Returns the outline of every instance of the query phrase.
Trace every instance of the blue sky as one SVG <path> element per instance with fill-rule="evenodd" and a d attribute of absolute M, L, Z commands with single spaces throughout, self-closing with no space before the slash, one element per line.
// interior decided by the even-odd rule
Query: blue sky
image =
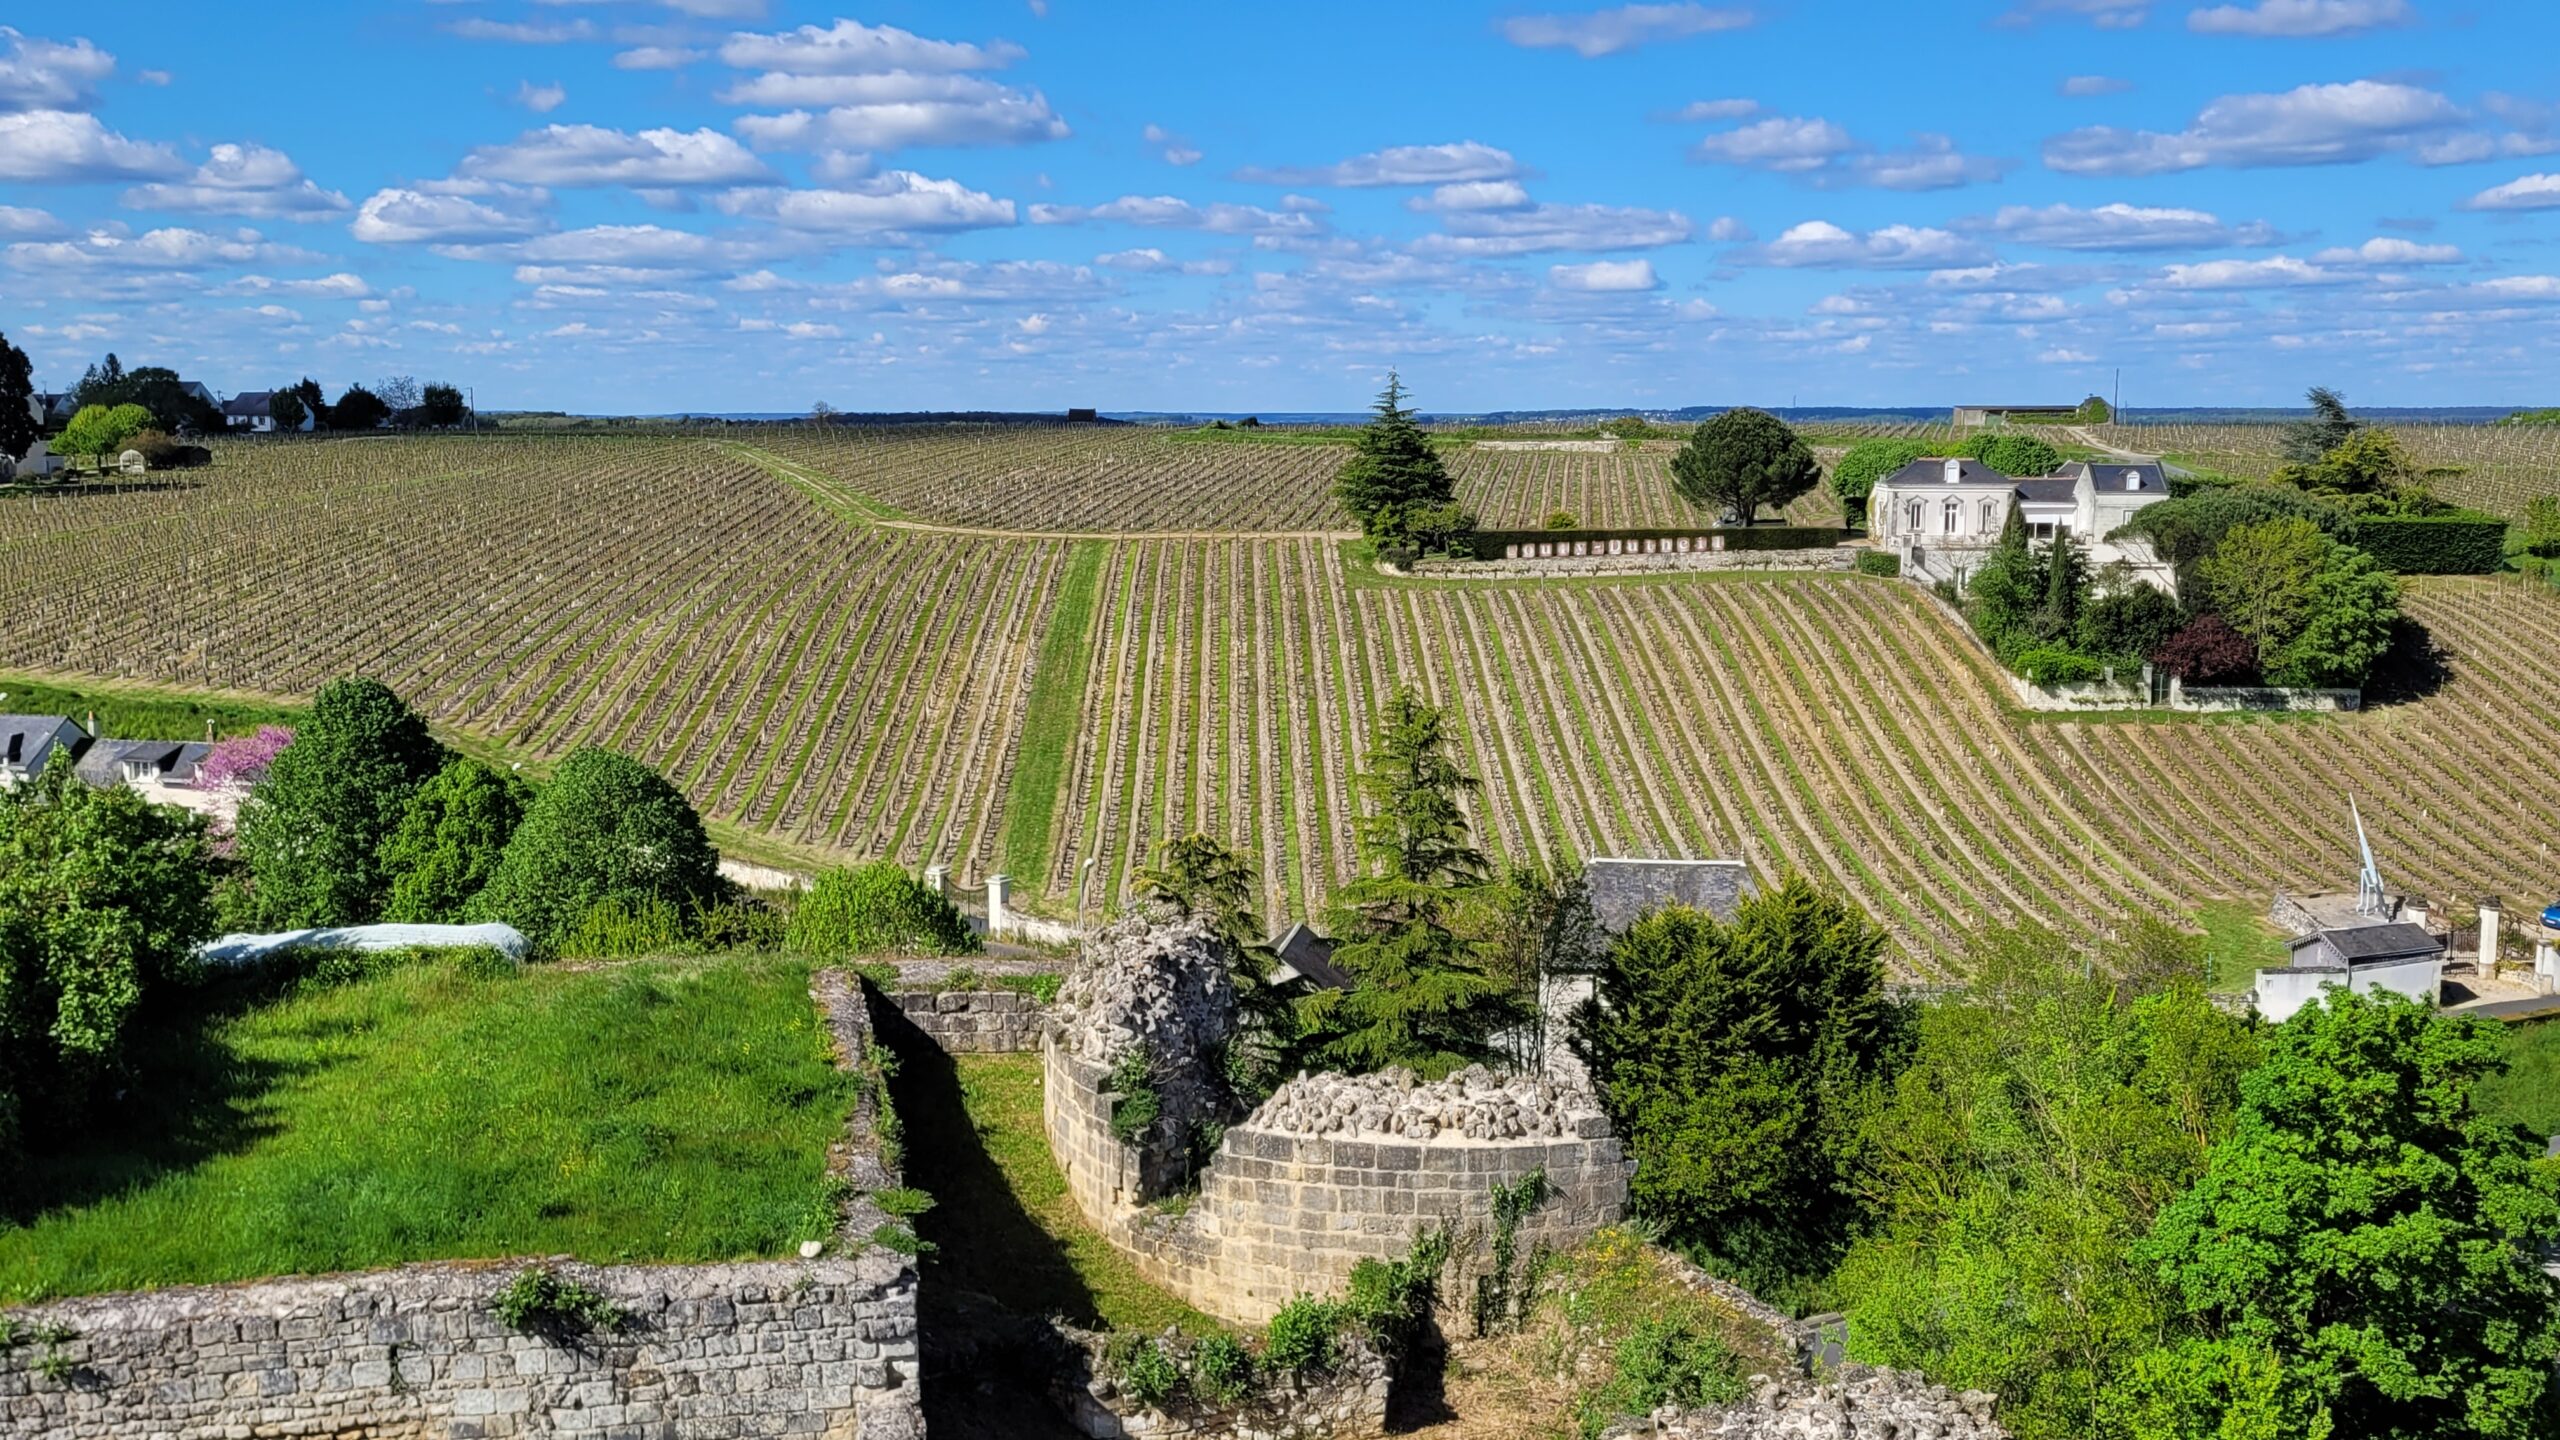
<path fill-rule="evenodd" d="M 2289 403 L 2314 382 L 2372 404 L 2552 403 L 2560 284 L 2560 6 L 2516 0 L 1726 0 L 1589 8 L 1019 0 L 806 7 L 788 0 L 429 0 L 255 10 L 135 0 L 0 27 L 0 325 L 58 386 L 107 349 L 233 390 L 404 374 L 473 386 L 485 407 L 608 411 L 977 408 L 1356 409 L 1395 364 L 1428 408 L 2056 402 L 2122 383 L 2129 405 Z"/>

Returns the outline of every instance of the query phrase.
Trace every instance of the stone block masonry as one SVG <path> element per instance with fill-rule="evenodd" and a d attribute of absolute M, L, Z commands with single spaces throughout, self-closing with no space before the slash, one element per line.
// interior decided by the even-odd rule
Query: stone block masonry
<path fill-rule="evenodd" d="M 555 1336 L 520 1333 L 497 1319 L 492 1302 L 530 1262 L 521 1259 L 423 1264 L 379 1271 L 67 1299 L 7 1312 L 17 1344 L 0 1352 L 0 1436 L 66 1440 L 255 1440 L 360 1436 L 370 1440 L 492 1440 L 535 1435 L 587 1440 L 809 1436 L 832 1440 L 916 1440 L 924 1434 L 918 1373 L 917 1274 L 913 1260 L 867 1241 L 886 1217 L 865 1197 L 845 1205 L 834 1254 L 808 1260 L 696 1265 L 589 1266 L 560 1259 L 543 1264 L 603 1294 L 630 1319 L 617 1331 Z M 859 1191 L 898 1183 L 878 1144 L 878 1097 L 866 1089 L 829 1166 Z M 873 1033 L 862 993 L 842 972 L 822 972 L 813 986 L 841 1064 L 860 1065 Z"/>
<path fill-rule="evenodd" d="M 61 1440 L 198 1440 L 202 1437 L 481 1437 L 811 1436 L 837 1440 L 901 1440 L 920 1435 L 914 1271 L 901 1257 L 876 1250 L 858 1259 L 692 1266 L 555 1266 L 564 1276 L 602 1291 L 633 1318 L 626 1331 L 561 1343 L 507 1329 L 490 1306 L 521 1268 L 520 1262 L 426 1265 L 352 1275 L 102 1296 L 51 1303 L 13 1314 L 21 1335 L 50 1326 L 73 1332 L 58 1350 L 73 1368 L 59 1380 L 38 1370 L 43 1345 L 21 1343 L 0 1360 L 0 1434 Z"/>
<path fill-rule="evenodd" d="M 1046 1007 L 1032 994 L 1004 989 L 976 990 L 893 989 L 883 995 L 914 1026 L 948 1054 L 1025 1053 L 1036 1050 Z"/>
<path fill-rule="evenodd" d="M 1151 1279 L 1207 1312 L 1238 1322 L 1262 1323 L 1295 1295 L 1339 1293 L 1358 1260 L 1400 1258 L 1423 1228 L 1444 1225 L 1460 1236 L 1490 1232 L 1493 1189 L 1544 1171 L 1551 1198 L 1523 1223 L 1522 1245 L 1569 1246 L 1623 1217 L 1630 1166 L 1589 1091 L 1567 1080 L 1471 1071 L 1429 1085 L 1401 1072 L 1303 1077 L 1224 1130 L 1205 1166 L 1194 1169 L 1206 1115 L 1187 1089 L 1190 1069 L 1218 1051 L 1233 1025 L 1232 994 L 1204 993 L 1205 977 L 1224 974 L 1196 931 L 1138 926 L 1101 936 L 1068 981 L 1042 1038 L 1045 1125 L 1051 1149 L 1082 1212 Z M 1129 1144 L 1112 1129 L 1114 1068 L 1135 1048 L 1158 1058 L 1164 1114 L 1177 1118 Z M 1152 1206 L 1196 1179 L 1197 1193 L 1177 1212 Z"/>

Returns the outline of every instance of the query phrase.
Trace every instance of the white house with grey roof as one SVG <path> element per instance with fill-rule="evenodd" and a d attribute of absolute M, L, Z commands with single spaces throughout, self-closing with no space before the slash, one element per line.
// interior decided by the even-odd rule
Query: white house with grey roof
<path fill-rule="evenodd" d="M 2143 541 L 2108 538 L 2142 509 L 2170 497 L 2165 476 L 2158 464 L 2069 461 L 2048 477 L 2012 478 L 1970 458 L 1929 458 L 1915 461 L 1875 483 L 1868 510 L 1871 537 L 1901 555 L 1904 573 L 1925 583 L 1951 579 L 1961 584 L 1981 563 L 2017 510 L 2031 540 L 2046 542 L 2068 533 L 2098 567 L 2120 563 L 2147 582 L 2169 590 L 2174 582 L 2169 568 Z"/>
<path fill-rule="evenodd" d="M 89 743 L 89 734 L 71 718 L 57 715 L 0 715 L 0 789 L 13 789 L 40 776 L 58 752 L 76 759 Z"/>

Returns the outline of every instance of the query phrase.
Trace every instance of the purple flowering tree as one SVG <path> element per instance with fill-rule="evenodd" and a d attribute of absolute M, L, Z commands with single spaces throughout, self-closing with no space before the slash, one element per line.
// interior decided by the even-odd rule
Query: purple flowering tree
<path fill-rule="evenodd" d="M 245 792 L 263 778 L 277 757 L 295 738 L 291 727 L 262 726 L 252 735 L 225 739 L 215 743 L 197 767 L 197 784 L 202 789 Z"/>

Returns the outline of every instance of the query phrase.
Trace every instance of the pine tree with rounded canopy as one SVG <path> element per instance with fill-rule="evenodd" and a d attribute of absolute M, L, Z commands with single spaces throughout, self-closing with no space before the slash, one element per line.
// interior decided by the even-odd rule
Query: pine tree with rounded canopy
<path fill-rule="evenodd" d="M 1700 509 L 1734 514 L 1741 525 L 1753 524 L 1762 505 L 1780 509 L 1813 489 L 1821 477 L 1820 466 L 1801 438 L 1779 418 L 1755 408 L 1729 410 L 1701 424 L 1671 462 L 1675 491 Z"/>

